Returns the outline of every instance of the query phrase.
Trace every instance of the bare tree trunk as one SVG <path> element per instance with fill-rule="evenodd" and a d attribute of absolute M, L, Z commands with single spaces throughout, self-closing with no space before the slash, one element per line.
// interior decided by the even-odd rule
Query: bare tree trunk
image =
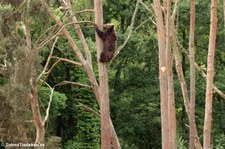
<path fill-rule="evenodd" d="M 35 143 L 40 144 L 38 143 L 43 143 L 44 141 L 45 132 L 44 125 L 42 121 L 41 115 L 40 113 L 38 99 L 38 95 L 36 90 L 34 86 L 35 85 L 32 85 L 31 94 L 30 100 L 31 98 L 31 104 L 33 116 L 34 122 L 36 129 L 36 138 Z"/>
<path fill-rule="evenodd" d="M 120 143 L 115 130 L 112 122 L 110 118 L 111 132 L 111 142 L 113 146 L 114 149 L 121 149 Z"/>
<path fill-rule="evenodd" d="M 172 149 L 176 149 L 176 118 L 175 107 L 174 88 L 174 83 L 172 67 L 173 67 L 173 55 L 171 49 L 171 22 L 172 24 L 171 17 L 171 1 L 169 0 L 164 0 L 164 9 L 165 23 L 166 41 L 166 61 L 167 67 L 166 65 L 167 70 L 168 96 L 168 105 L 169 123 L 169 136 L 170 146 Z"/>
<path fill-rule="evenodd" d="M 189 101 L 187 86 L 185 80 L 185 79 L 181 62 L 179 55 L 178 46 L 177 47 L 176 36 L 176 31 L 174 23 L 175 17 L 174 12 L 176 11 L 172 12 L 174 13 L 172 17 L 173 21 L 172 19 L 172 27 L 171 27 L 173 32 L 172 33 L 172 41 L 175 55 L 176 69 L 178 77 L 179 80 L 181 85 L 182 93 L 183 96 L 185 109 L 189 120 L 190 122 L 189 104 L 190 106 Z M 202 149 L 202 147 L 199 139 L 198 134 L 196 127 L 196 123 L 194 123 L 195 133 L 195 140 L 194 142 L 196 149 Z M 190 55 L 189 58 L 190 60 Z"/>
<path fill-rule="evenodd" d="M 210 149 L 211 147 L 211 132 L 212 110 L 213 92 L 213 87 L 214 69 L 214 58 L 216 43 L 217 24 L 217 0 L 211 0 L 211 12 L 210 27 L 210 31 L 209 44 L 208 51 L 207 70 L 207 74 L 206 90 L 205 116 L 204 125 L 203 144 L 203 148 L 206 149 Z"/>
<path fill-rule="evenodd" d="M 221 98 L 225 100 L 225 94 L 214 85 L 213 84 L 213 89 Z M 202 77 L 206 79 L 206 75 L 203 68 L 201 68 L 195 61 L 195 66 L 198 71 L 199 71 L 202 76 Z M 189 55 L 187 51 L 180 45 L 179 46 L 181 47 L 181 51 L 185 54 L 185 57 L 186 55 L 189 59 Z"/>
<path fill-rule="evenodd" d="M 177 47 L 175 48 L 174 49 L 175 55 L 176 69 L 179 81 L 180 81 L 182 92 L 182 97 L 183 95 L 185 109 L 188 116 L 189 118 L 189 100 L 187 86 L 185 81 L 185 77 L 184 76 L 181 62 L 178 51 Z"/>
<path fill-rule="evenodd" d="M 44 142 L 45 130 L 44 125 L 40 112 L 38 100 L 38 95 L 37 91 L 35 87 L 36 83 L 36 74 L 34 66 L 35 61 L 34 63 L 33 59 L 31 62 L 28 58 L 28 63 L 31 63 L 31 75 L 30 82 L 31 90 L 29 98 L 30 100 L 33 117 L 34 122 L 36 130 L 36 138 L 35 143 L 39 144 Z M 26 54 L 32 57 L 33 53 L 35 56 L 35 54 L 34 50 L 32 53 L 32 45 L 30 31 L 30 18 L 29 14 L 30 8 L 30 0 L 29 0 L 27 1 L 26 2 L 26 11 L 23 18 L 24 32 L 26 39 Z"/>
<path fill-rule="evenodd" d="M 162 13 L 160 0 L 155 0 L 154 3 L 154 8 L 156 21 L 157 27 L 158 40 L 159 54 L 159 72 L 160 90 L 160 97 L 161 115 L 162 143 L 162 149 L 170 149 L 169 139 L 169 135 L 168 118 L 169 117 L 168 112 L 168 104 L 167 79 L 166 60 L 166 50 L 165 43 L 166 45 L 165 36 L 164 25 L 163 21 L 163 17 Z"/>
<path fill-rule="evenodd" d="M 175 53 L 176 69 L 178 77 L 180 81 L 182 92 L 183 97 L 184 101 L 185 109 L 189 120 L 190 122 L 189 104 L 190 106 L 189 101 L 187 86 L 185 81 L 183 72 L 181 62 L 178 51 L 176 44 L 175 45 L 174 49 Z M 195 143 L 194 141 L 195 147 L 197 149 L 202 149 L 202 148 L 199 138 L 196 126 L 196 123 L 194 123 L 195 131 Z"/>
<path fill-rule="evenodd" d="M 185 109 L 189 120 L 190 122 L 189 104 L 190 106 L 189 101 L 187 86 L 185 81 L 183 72 L 181 62 L 178 51 L 176 44 L 175 47 L 175 54 L 176 68 L 178 77 L 180 81 L 182 93 L 183 96 Z M 202 148 L 199 138 L 196 126 L 196 122 L 194 125 L 195 129 L 195 143 L 194 141 L 195 147 L 197 149 L 202 149 Z"/>
<path fill-rule="evenodd" d="M 189 145 L 189 149 L 194 149 L 195 135 L 196 134 L 195 131 L 196 127 L 195 122 L 195 91 L 196 93 L 195 84 L 195 54 L 194 45 L 195 27 L 195 0 L 191 0 L 190 17 L 190 33 L 189 38 L 190 62 L 190 115 L 190 126 Z"/>
<path fill-rule="evenodd" d="M 110 112 L 109 101 L 108 80 L 108 77 L 106 63 L 102 63 L 98 61 L 99 75 L 99 79 L 100 95 L 100 104 L 101 122 L 101 149 L 110 149 L 111 140 L 110 129 L 110 117 L 109 110 Z M 102 27 L 103 25 L 103 17 L 102 4 L 102 0 L 96 0 L 94 1 L 95 17 L 95 22 L 98 26 Z M 100 53 L 103 51 L 103 45 L 102 41 L 98 36 L 96 33 L 96 38 L 97 56 L 97 60 L 99 60 Z"/>

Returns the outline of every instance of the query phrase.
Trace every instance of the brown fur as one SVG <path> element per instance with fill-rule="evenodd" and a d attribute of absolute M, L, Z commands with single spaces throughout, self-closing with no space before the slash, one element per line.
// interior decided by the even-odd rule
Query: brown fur
<path fill-rule="evenodd" d="M 101 39 L 103 42 L 103 51 L 101 52 L 99 61 L 103 63 L 106 62 L 110 61 L 114 56 L 115 50 L 116 50 L 117 42 L 117 37 L 114 29 L 114 25 L 110 24 L 106 24 L 104 27 L 105 31 L 101 31 L 98 27 L 99 26 L 95 25 L 95 29 L 98 35 Z"/>

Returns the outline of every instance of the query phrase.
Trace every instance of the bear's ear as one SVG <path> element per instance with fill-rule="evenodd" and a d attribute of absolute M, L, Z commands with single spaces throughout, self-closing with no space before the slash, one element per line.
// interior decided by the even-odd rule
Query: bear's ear
<path fill-rule="evenodd" d="M 105 24 L 103 27 L 106 29 L 110 29 L 114 28 L 114 25 L 112 24 Z"/>

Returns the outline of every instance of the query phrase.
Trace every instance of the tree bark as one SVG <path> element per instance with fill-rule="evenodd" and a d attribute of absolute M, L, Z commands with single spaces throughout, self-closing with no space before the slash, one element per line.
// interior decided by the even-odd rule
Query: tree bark
<path fill-rule="evenodd" d="M 171 48 L 171 22 L 172 24 L 171 17 L 171 1 L 169 0 L 164 0 L 164 9 L 165 23 L 166 41 L 166 60 L 167 76 L 168 100 L 168 105 L 169 123 L 169 136 L 170 146 L 172 149 L 176 149 L 176 118 L 175 107 L 174 88 L 174 83 L 172 67 L 173 67 L 173 56 Z"/>
<path fill-rule="evenodd" d="M 36 71 L 34 67 L 35 63 L 35 61 L 29 61 L 28 59 L 28 63 L 31 63 L 31 75 L 30 82 L 31 90 L 28 98 L 30 99 L 31 108 L 32 110 L 33 118 L 36 130 L 36 138 L 35 143 L 40 144 L 40 143 L 44 143 L 45 131 L 44 124 L 41 117 L 39 105 L 38 100 L 38 95 L 37 91 L 35 87 L 36 83 Z M 33 55 L 33 54 L 37 56 L 36 52 L 32 51 L 32 45 L 30 31 L 30 17 L 29 13 L 30 9 L 30 0 L 26 1 L 26 10 L 24 14 L 23 12 L 23 20 L 22 20 L 24 27 L 24 31 L 26 39 L 26 46 L 25 51 L 26 49 L 26 54 L 30 56 L 31 58 Z"/>
<path fill-rule="evenodd" d="M 196 127 L 195 122 L 195 91 L 196 93 L 195 84 L 195 56 L 194 43 L 195 25 L 195 0 L 191 0 L 190 17 L 190 33 L 189 38 L 190 62 L 190 115 L 190 126 L 189 143 L 189 149 L 194 149 L 195 135 L 196 134 L 195 131 Z"/>
<path fill-rule="evenodd" d="M 43 122 L 42 121 L 41 115 L 40 113 L 38 99 L 38 95 L 35 87 L 33 86 L 35 85 L 32 85 L 31 90 L 31 95 L 30 100 L 31 98 L 31 104 L 33 116 L 34 122 L 36 129 L 36 138 L 35 143 L 39 144 L 44 142 L 45 131 Z"/>
<path fill-rule="evenodd" d="M 185 109 L 189 120 L 190 122 L 189 104 L 190 106 L 189 101 L 188 92 L 187 87 L 184 76 L 181 64 L 181 62 L 178 51 L 177 47 L 174 49 L 175 53 L 176 69 L 178 77 L 178 78 L 180 81 L 182 92 L 183 97 L 184 101 Z M 195 126 L 195 143 L 194 141 L 195 147 L 197 149 L 202 149 L 202 148 L 199 138 L 198 133 L 196 127 L 196 123 L 194 124 Z"/>
<path fill-rule="evenodd" d="M 225 94 L 214 85 L 213 84 L 213 89 L 221 98 L 225 100 Z M 203 68 L 201 68 L 195 61 L 195 68 L 199 71 L 202 76 L 202 77 L 206 79 L 206 75 Z M 187 51 L 186 52 L 186 48 L 185 50 L 180 44 L 179 47 L 181 47 L 181 50 L 185 55 L 186 56 L 189 58 L 189 55 Z"/>
<path fill-rule="evenodd" d="M 111 140 L 110 127 L 110 117 L 109 110 L 110 112 L 109 101 L 108 80 L 108 77 L 106 63 L 103 63 L 99 62 L 100 53 L 103 51 L 103 43 L 102 41 L 96 33 L 96 41 L 97 53 L 98 67 L 99 73 L 99 77 L 100 97 L 100 104 L 101 122 L 101 149 L 110 149 Z M 94 2 L 95 18 L 95 22 L 98 26 L 102 28 L 103 24 L 103 17 L 102 4 L 102 0 L 95 0 Z"/>
<path fill-rule="evenodd" d="M 216 43 L 217 24 L 217 0 L 211 0 L 211 11 L 210 28 L 209 45 L 208 50 L 207 69 L 207 74 L 206 78 L 207 78 L 206 86 L 205 113 L 204 127 L 203 142 L 203 148 L 206 149 L 210 149 L 211 147 L 211 136 L 212 110 L 213 92 L 213 87 L 214 69 L 214 59 Z"/>
<path fill-rule="evenodd" d="M 175 14 L 176 10 L 174 11 L 173 12 L 172 19 L 171 24 L 172 22 L 172 27 L 171 27 L 173 32 L 172 33 L 172 41 L 175 55 L 176 69 L 178 77 L 178 78 L 180 81 L 184 103 L 185 109 L 189 120 L 190 122 L 190 116 L 189 109 L 190 107 L 188 93 L 187 86 L 185 81 L 185 77 L 183 71 L 183 67 L 180 59 L 179 54 L 178 48 L 176 40 L 176 31 L 174 23 L 175 18 Z M 196 149 L 202 149 L 202 147 L 199 139 L 197 130 L 196 129 L 196 123 L 194 123 L 195 133 L 195 140 L 194 142 Z M 175 2 L 178 3 L 179 3 L 179 1 Z M 190 59 L 190 56 L 189 57 Z"/>
<path fill-rule="evenodd" d="M 167 78 L 166 59 L 166 50 L 165 43 L 166 45 L 165 36 L 165 32 L 164 28 L 163 17 L 161 8 L 161 4 L 160 0 L 155 0 L 154 3 L 154 8 L 156 21 L 157 27 L 158 40 L 159 56 L 159 72 L 160 90 L 160 98 L 161 116 L 161 123 L 162 141 L 162 149 L 166 149 L 170 148 L 169 140 L 169 136 L 168 117 L 169 117 L 168 112 L 168 105 Z"/>
<path fill-rule="evenodd" d="M 182 92 L 183 97 L 184 101 L 185 109 L 189 120 L 190 122 L 189 104 L 190 106 L 189 101 L 188 92 L 187 87 L 184 76 L 181 64 L 181 62 L 178 51 L 176 44 L 175 46 L 175 50 L 174 48 L 175 53 L 176 69 L 178 77 L 178 78 L 180 81 Z M 199 139 L 197 130 L 196 129 L 196 122 L 195 125 L 195 143 L 194 141 L 196 149 L 202 149 L 202 147 Z"/>

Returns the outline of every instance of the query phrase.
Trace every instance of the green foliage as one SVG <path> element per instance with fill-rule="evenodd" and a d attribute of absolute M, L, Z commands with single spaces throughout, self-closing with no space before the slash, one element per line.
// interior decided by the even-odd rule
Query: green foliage
<path fill-rule="evenodd" d="M 220 135 L 215 136 L 215 142 L 213 142 L 214 146 L 215 146 L 215 149 L 223 149 L 225 146 L 225 135 L 224 134 L 220 134 Z"/>
<path fill-rule="evenodd" d="M 4 15 L 8 13 L 9 15 L 9 11 L 10 13 L 13 9 L 11 5 L 9 4 L 1 4 L 0 7 L 0 14 L 3 15 L 4 13 Z"/>
<path fill-rule="evenodd" d="M 4 85 L 6 83 L 6 79 L 2 76 L 0 74 L 0 86 Z"/>
<path fill-rule="evenodd" d="M 186 147 L 188 144 L 188 142 L 181 137 L 178 137 L 177 144 L 177 149 L 187 149 L 187 147 Z"/>
<path fill-rule="evenodd" d="M 51 118 L 49 123 L 52 125 L 51 128 L 52 130 L 52 127 L 56 126 L 55 130 L 52 131 L 48 130 L 49 134 L 50 135 L 55 134 L 53 133 L 57 131 L 62 138 L 63 149 L 64 148 L 79 148 L 80 145 L 85 147 L 88 148 L 94 148 L 99 145 L 99 120 L 95 118 L 96 117 L 92 114 L 85 112 L 79 107 L 78 106 L 78 101 L 82 99 L 82 101 L 79 101 L 84 103 L 87 102 L 86 104 L 89 105 L 94 104 L 90 101 L 92 101 L 93 96 L 88 92 L 82 89 L 75 89 L 74 92 L 76 96 L 68 96 L 71 97 L 67 100 L 65 109 L 61 109 L 60 112 L 61 114 L 54 116 L 56 117 L 55 121 L 51 121 Z M 86 100 L 91 97 L 91 100 Z M 85 96 L 81 95 L 84 94 Z"/>
<path fill-rule="evenodd" d="M 55 118 L 60 115 L 60 110 L 64 109 L 66 108 L 66 104 L 67 98 L 65 95 L 65 94 L 60 93 L 56 91 L 54 91 L 52 98 L 50 114 L 51 118 Z M 50 99 L 51 91 L 49 88 L 45 87 L 41 87 L 40 92 L 39 90 L 39 95 L 41 103 L 41 105 L 43 108 L 43 112 L 47 111 L 46 110 Z M 43 114 L 45 114 L 44 112 Z"/>
<path fill-rule="evenodd" d="M 33 53 L 28 56 L 24 49 L 26 49 L 26 44 L 23 36 L 19 36 L 17 28 L 19 23 L 17 22 L 21 21 L 21 14 L 24 10 L 13 13 L 15 8 L 20 1 L 0 1 L 0 42 L 1 40 L 0 49 L 0 64 L 5 66 L 0 70 L 1 76 L 0 95 L 1 101 L 0 106 L 1 112 L 0 116 L 1 122 L 0 121 L 1 129 L 1 142 L 15 142 L 13 143 L 21 142 L 28 142 L 32 139 L 31 134 L 35 132 L 32 126 L 27 123 L 32 117 L 30 107 L 29 99 L 30 87 L 31 69 L 34 63 L 35 59 L 35 54 Z"/>
<path fill-rule="evenodd" d="M 61 138 L 56 136 L 50 136 L 52 137 L 48 138 L 46 143 L 45 144 L 45 148 L 51 149 L 55 148 L 53 149 L 61 149 L 61 143 L 60 145 L 61 141 Z"/>
<path fill-rule="evenodd" d="M 160 148 L 160 135 L 159 133 L 161 128 L 160 125 L 159 95 L 158 81 L 158 76 L 157 67 L 157 59 L 155 50 L 151 50 L 152 52 L 148 52 L 148 49 L 152 49 L 157 48 L 151 43 L 155 41 L 154 36 L 147 36 L 141 33 L 135 33 L 129 42 L 126 47 L 120 54 L 114 62 L 111 67 L 109 77 L 110 77 L 111 97 L 111 110 L 112 118 L 116 128 L 118 135 L 121 139 L 122 148 Z"/>

